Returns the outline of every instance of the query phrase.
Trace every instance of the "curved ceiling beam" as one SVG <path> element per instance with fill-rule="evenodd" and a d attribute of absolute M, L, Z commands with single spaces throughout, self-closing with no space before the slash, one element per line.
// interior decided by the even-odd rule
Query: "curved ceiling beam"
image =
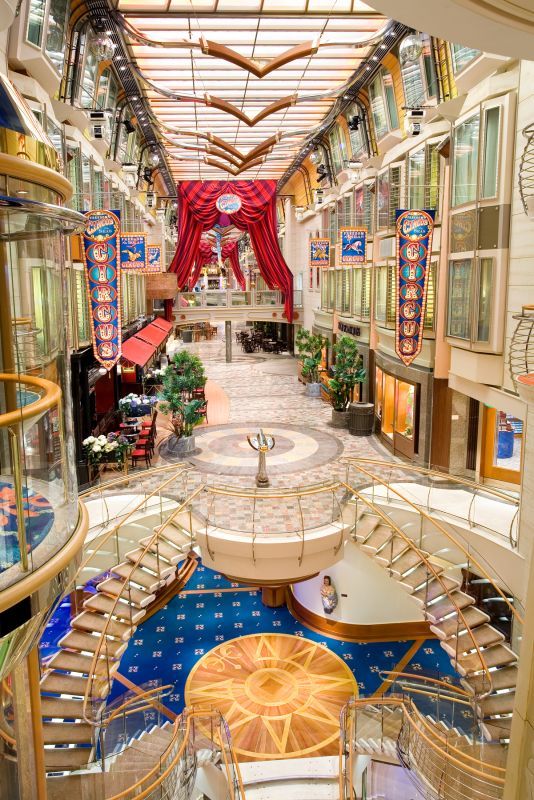
<path fill-rule="evenodd" d="M 242 158 L 243 156 L 239 150 L 219 137 L 211 133 L 207 133 L 179 128 L 175 128 L 167 125 L 159 120 L 155 117 L 151 115 L 151 120 L 160 131 L 165 131 L 174 135 L 196 137 L 210 142 L 238 158 Z"/>
<path fill-rule="evenodd" d="M 284 97 L 270 104 L 254 117 L 250 118 L 247 114 L 231 103 L 220 98 L 206 94 L 206 106 L 210 106 L 218 109 L 235 117 L 250 127 L 254 127 L 258 123 L 264 119 L 279 111 L 290 107 L 296 105 L 298 98 L 295 94 Z"/>
<path fill-rule="evenodd" d="M 199 40 L 181 39 L 171 42 L 151 39 L 143 34 L 136 28 L 119 12 L 115 12 L 114 17 L 117 23 L 125 34 L 138 43 L 146 46 L 170 49 L 184 48 L 192 50 L 199 49 L 205 54 L 219 58 L 242 68 L 260 79 L 279 68 L 299 59 L 315 55 L 320 48 L 327 46 L 359 49 L 373 46 L 379 43 L 387 32 L 390 22 L 386 23 L 380 30 L 364 39 L 350 43 L 333 39 L 317 39 L 299 44 L 285 51 L 266 63 L 262 64 L 256 60 L 247 58 L 233 49 L 221 44 L 207 40 L 200 36 Z"/>

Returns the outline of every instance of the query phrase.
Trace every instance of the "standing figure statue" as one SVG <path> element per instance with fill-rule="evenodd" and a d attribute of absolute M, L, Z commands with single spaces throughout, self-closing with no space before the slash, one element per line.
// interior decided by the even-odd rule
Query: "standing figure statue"
<path fill-rule="evenodd" d="M 275 438 L 269 434 L 265 434 L 261 428 L 257 435 L 248 435 L 247 438 L 250 446 L 257 451 L 259 456 L 258 471 L 256 475 L 256 485 L 259 487 L 268 487 L 270 484 L 267 474 L 266 467 L 266 453 L 272 449 L 275 445 Z"/>
<path fill-rule="evenodd" d="M 325 575 L 323 579 L 323 583 L 321 587 L 321 595 L 324 612 L 327 614 L 332 614 L 338 603 L 338 598 L 336 590 L 332 584 L 330 576 Z"/>

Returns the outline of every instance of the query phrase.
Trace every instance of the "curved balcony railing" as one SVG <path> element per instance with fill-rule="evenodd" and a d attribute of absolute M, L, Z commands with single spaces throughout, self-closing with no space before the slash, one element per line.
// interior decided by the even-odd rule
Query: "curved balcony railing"
<path fill-rule="evenodd" d="M 284 305 L 284 296 L 279 290 L 254 290 L 244 291 L 233 289 L 223 289 L 221 290 L 205 290 L 179 293 L 175 301 L 175 311 L 186 312 L 190 310 L 226 308 L 227 309 L 237 309 L 243 307 L 261 310 L 271 307 L 278 307 L 282 309 Z M 294 307 L 302 308 L 302 290 L 294 290 L 293 295 L 294 301 Z"/>

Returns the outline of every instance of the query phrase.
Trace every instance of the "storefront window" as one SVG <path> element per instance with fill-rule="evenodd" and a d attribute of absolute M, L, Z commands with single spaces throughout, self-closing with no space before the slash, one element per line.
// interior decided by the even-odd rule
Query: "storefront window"
<path fill-rule="evenodd" d="M 383 379 L 383 391 L 382 395 L 383 399 L 382 412 L 382 425 L 381 430 L 388 438 L 393 439 L 395 411 L 395 377 L 384 372 Z"/>
<path fill-rule="evenodd" d="M 395 432 L 401 435 L 408 439 L 413 439 L 414 433 L 415 405 L 415 385 L 398 380 L 396 380 L 396 399 Z"/>
<path fill-rule="evenodd" d="M 417 450 L 415 437 L 417 420 L 417 389 L 416 385 L 400 379 L 383 371 L 382 369 L 377 367 L 375 373 L 375 415 L 380 422 L 381 434 L 394 444 L 394 450 L 409 456 L 413 455 Z"/>
<path fill-rule="evenodd" d="M 480 133 L 480 123 L 478 114 L 456 128 L 454 134 L 454 158 L 453 181 L 453 207 L 469 202 L 473 202 L 476 198 L 479 137 Z"/>
<path fill-rule="evenodd" d="M 481 54 L 481 51 L 461 45 L 455 44 L 451 44 L 451 54 L 454 74 L 456 74 L 463 70 L 467 65 Z"/>
<path fill-rule="evenodd" d="M 375 374 L 375 414 L 380 421 L 382 418 L 383 392 L 383 373 L 381 369 L 377 367 Z"/>
<path fill-rule="evenodd" d="M 500 116 L 500 109 L 498 106 L 486 109 L 484 113 L 484 158 L 482 179 L 481 194 L 482 198 L 491 198 L 496 197 L 497 193 L 498 159 Z"/>
<path fill-rule="evenodd" d="M 521 464 L 523 440 L 523 421 L 509 412 L 485 406 L 483 421 L 483 443 L 481 467 L 481 471 L 484 477 L 511 483 L 519 484 L 521 479 Z"/>
<path fill-rule="evenodd" d="M 458 338 L 470 340 L 471 334 L 472 275 L 473 265 L 473 259 L 464 259 L 450 262 L 449 271 L 448 327 L 447 335 Z"/>

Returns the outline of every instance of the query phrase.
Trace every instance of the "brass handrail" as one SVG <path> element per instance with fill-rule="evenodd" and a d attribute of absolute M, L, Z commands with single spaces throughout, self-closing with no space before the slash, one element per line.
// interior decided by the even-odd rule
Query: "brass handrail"
<path fill-rule="evenodd" d="M 45 393 L 38 400 L 11 411 L 0 414 L 0 428 L 7 427 L 18 424 L 34 417 L 55 406 L 60 405 L 62 396 L 61 388 L 56 383 L 36 376 L 23 374 L 0 373 L 0 382 L 25 384 L 41 390 Z"/>
<path fill-rule="evenodd" d="M 401 499 L 405 503 L 414 509 L 420 515 L 427 520 L 437 528 L 457 547 L 462 550 L 468 561 L 475 565 L 483 577 L 487 579 L 505 602 L 513 615 L 523 626 L 524 619 L 514 606 L 510 602 L 507 597 L 478 561 L 464 546 L 464 545 L 451 534 L 447 530 L 442 524 L 406 497 L 399 491 L 379 477 L 359 466 L 353 465 L 368 477 L 386 487 Z"/>
<path fill-rule="evenodd" d="M 123 710 L 127 708 L 135 702 L 143 701 L 154 707 L 156 707 L 153 702 L 153 695 L 166 690 L 173 688 L 173 684 L 168 684 L 160 687 L 156 687 L 139 693 L 134 694 L 118 707 L 112 710 L 111 714 L 103 720 L 103 725 L 109 725 L 111 721 L 117 717 Z"/>

